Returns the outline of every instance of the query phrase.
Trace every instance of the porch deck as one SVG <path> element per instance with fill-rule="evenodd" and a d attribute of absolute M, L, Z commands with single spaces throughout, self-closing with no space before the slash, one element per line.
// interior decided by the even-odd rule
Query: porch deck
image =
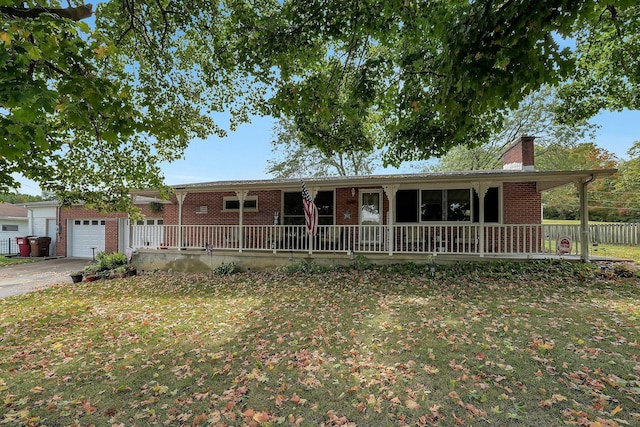
<path fill-rule="evenodd" d="M 570 236 L 573 242 L 569 255 L 579 255 L 581 242 L 578 226 L 566 226 L 531 224 L 507 225 L 493 225 L 465 224 L 461 225 L 421 225 L 347 226 L 341 225 L 319 226 L 317 236 L 309 236 L 304 226 L 286 225 L 182 225 L 132 225 L 131 230 L 131 245 L 133 249 L 163 250 L 168 249 L 184 249 L 218 251 L 253 252 L 324 254 L 339 254 L 351 255 L 355 253 L 369 254 L 444 255 L 475 257 L 524 258 L 555 257 L 557 252 L 556 243 L 559 236 Z"/>

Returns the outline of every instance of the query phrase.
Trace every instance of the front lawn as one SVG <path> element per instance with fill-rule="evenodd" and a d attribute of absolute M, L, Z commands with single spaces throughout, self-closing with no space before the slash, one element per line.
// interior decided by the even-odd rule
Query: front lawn
<path fill-rule="evenodd" d="M 583 425 L 639 425 L 640 417 L 640 279 L 624 267 L 601 270 L 588 265 L 553 262 L 470 264 L 438 267 L 394 266 L 376 269 L 302 273 L 244 273 L 218 277 L 161 273 L 107 281 L 60 285 L 47 290 L 0 300 L 0 424 L 125 426 L 138 425 L 390 426 L 517 425 L 544 426 Z"/>
<path fill-rule="evenodd" d="M 41 260 L 43 258 L 34 258 L 12 257 L 8 257 L 1 255 L 0 256 L 0 267 L 8 265 L 20 264 L 23 263 L 33 262 Z"/>
<path fill-rule="evenodd" d="M 597 250 L 590 249 L 590 256 L 597 257 L 604 257 L 622 259 L 633 261 L 635 264 L 640 266 L 640 246 L 628 246 L 604 244 L 600 244 Z"/>

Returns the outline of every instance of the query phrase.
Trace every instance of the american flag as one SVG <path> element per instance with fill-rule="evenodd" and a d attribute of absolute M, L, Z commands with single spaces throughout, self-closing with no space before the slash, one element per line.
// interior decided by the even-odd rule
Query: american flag
<path fill-rule="evenodd" d="M 305 217 L 305 224 L 309 235 L 315 236 L 317 232 L 318 222 L 318 211 L 309 192 L 306 187 L 304 181 L 302 181 L 302 194 Z"/>

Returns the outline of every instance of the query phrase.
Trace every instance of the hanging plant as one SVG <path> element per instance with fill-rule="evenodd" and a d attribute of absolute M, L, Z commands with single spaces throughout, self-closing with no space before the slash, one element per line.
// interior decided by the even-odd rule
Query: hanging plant
<path fill-rule="evenodd" d="M 155 214 L 159 214 L 163 212 L 164 206 L 162 203 L 156 202 L 150 202 L 149 204 L 149 208 L 152 213 Z"/>

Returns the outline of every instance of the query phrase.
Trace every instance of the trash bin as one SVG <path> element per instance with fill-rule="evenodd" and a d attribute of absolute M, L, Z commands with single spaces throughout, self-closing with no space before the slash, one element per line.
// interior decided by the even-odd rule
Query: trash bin
<path fill-rule="evenodd" d="M 50 256 L 49 249 L 51 242 L 51 238 L 49 237 L 40 237 L 38 238 L 40 249 L 40 256 L 46 257 Z"/>
<path fill-rule="evenodd" d="M 31 251 L 31 257 L 42 257 L 49 256 L 49 246 L 51 241 L 51 237 L 31 237 L 29 240 Z"/>
<path fill-rule="evenodd" d="M 16 237 L 16 243 L 18 244 L 19 248 L 20 256 L 23 257 L 28 257 L 30 256 L 31 248 L 29 238 L 32 236 L 28 236 L 24 237 Z"/>
<path fill-rule="evenodd" d="M 29 238 L 30 247 L 31 251 L 31 256 L 34 257 L 39 257 L 40 255 L 40 247 L 38 239 L 36 236 Z"/>

